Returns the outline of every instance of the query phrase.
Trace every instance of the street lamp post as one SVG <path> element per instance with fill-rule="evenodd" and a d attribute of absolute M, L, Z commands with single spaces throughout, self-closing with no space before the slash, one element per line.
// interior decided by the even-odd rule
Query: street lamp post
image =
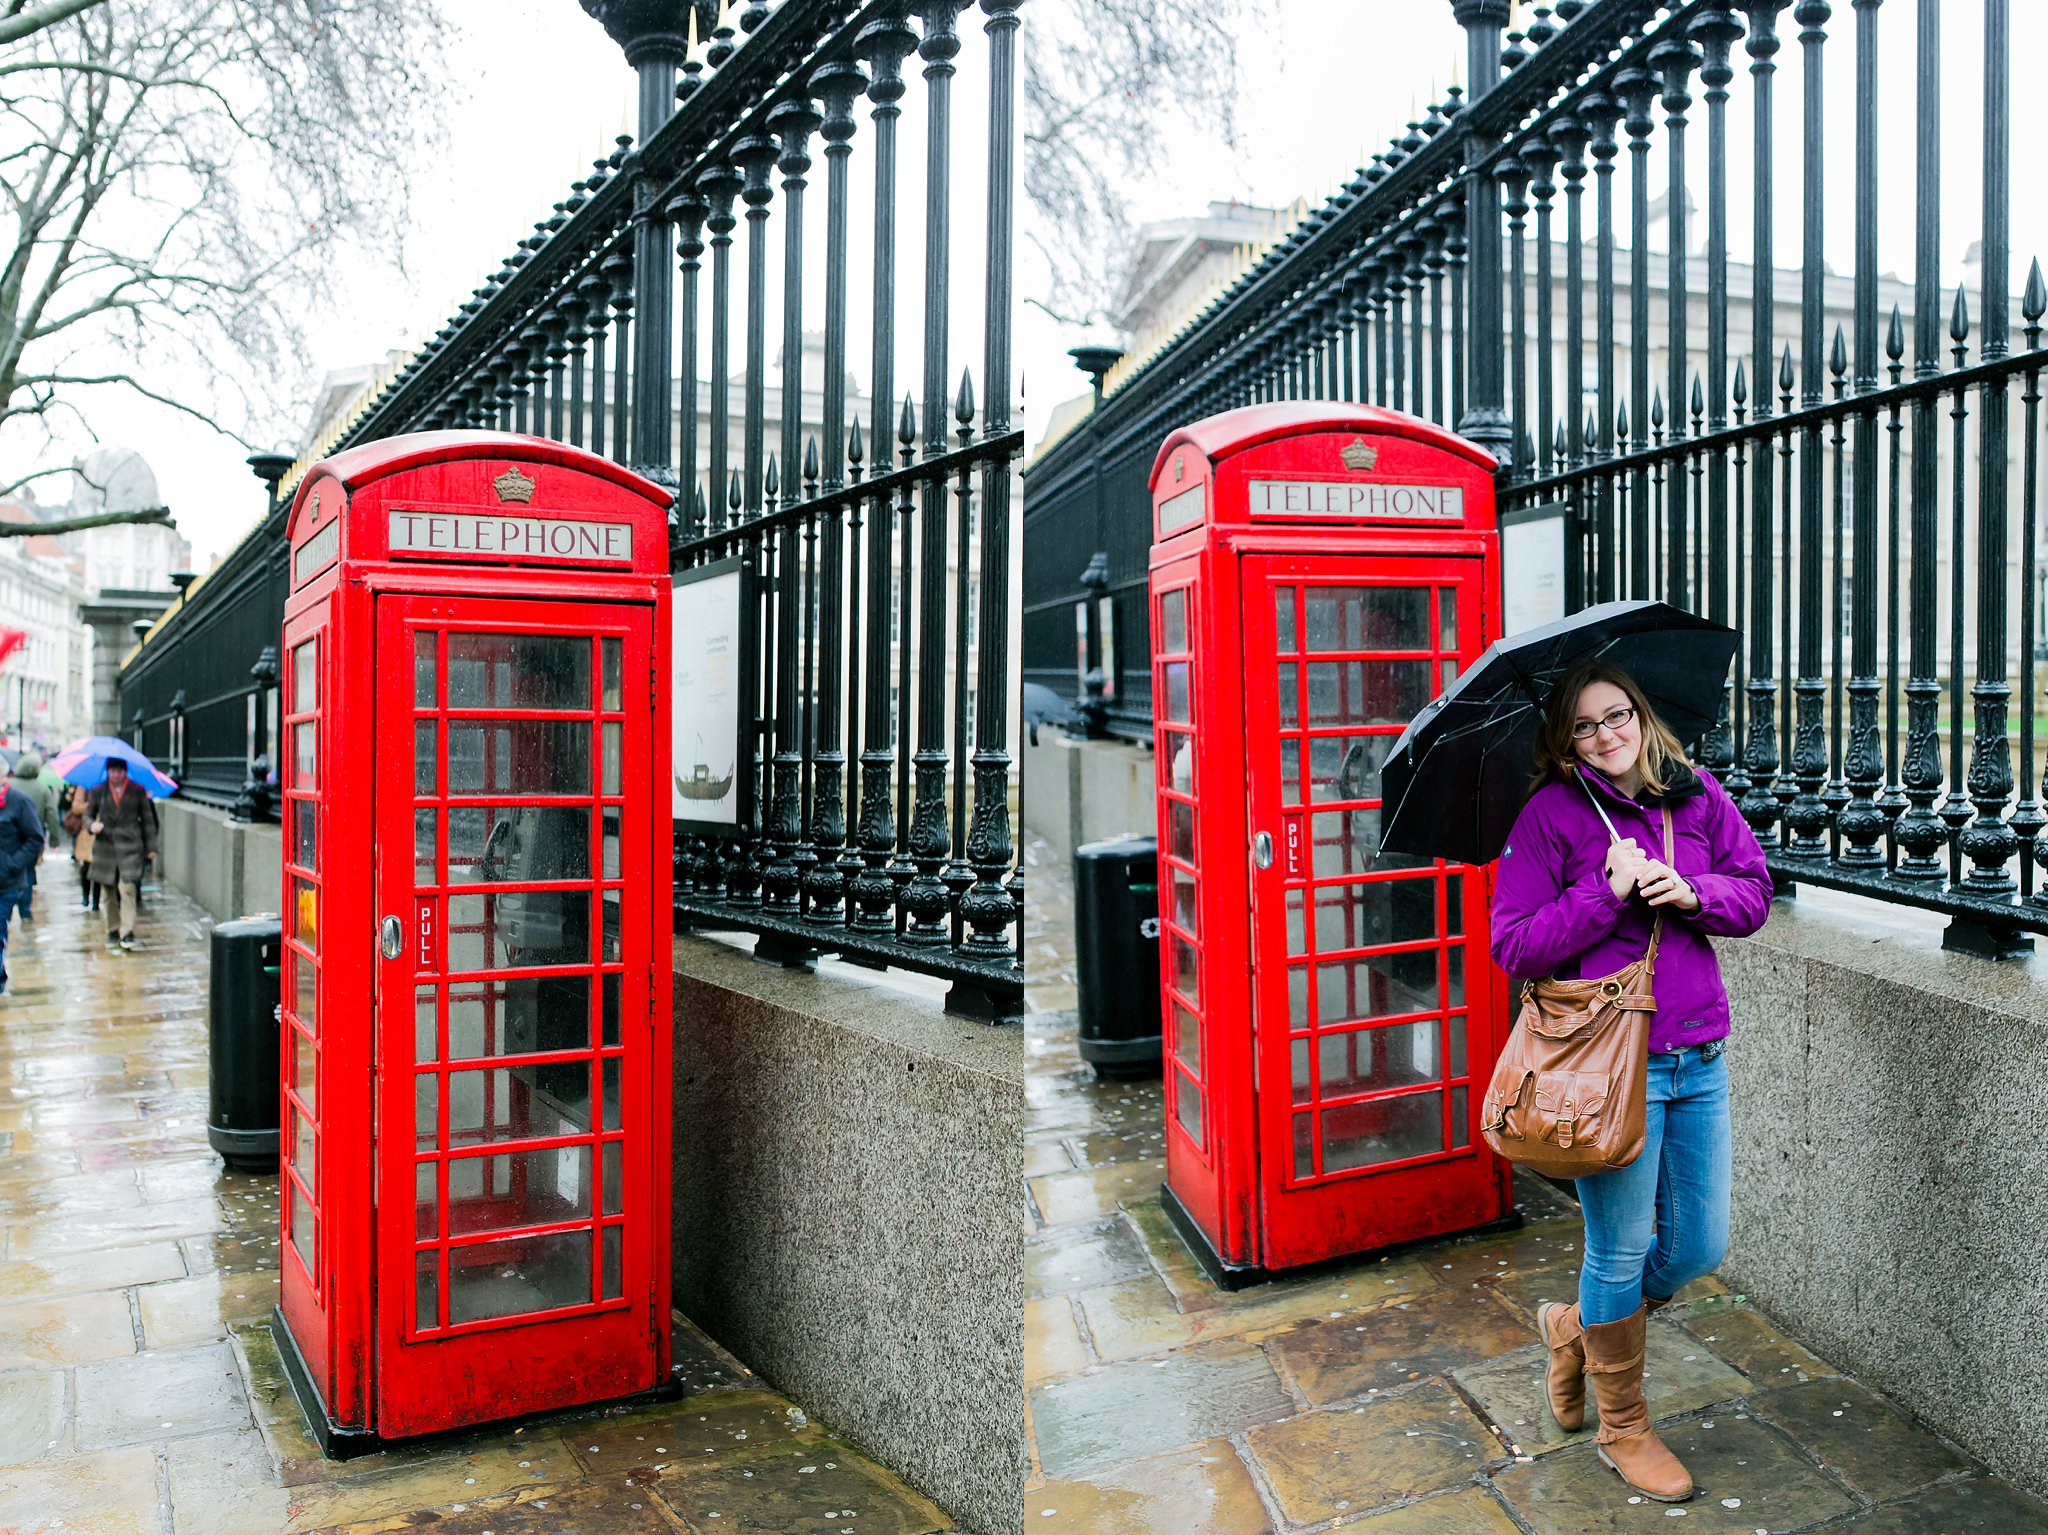
<path fill-rule="evenodd" d="M 1077 367 L 1090 378 L 1093 392 L 1089 429 L 1094 438 L 1091 454 L 1095 549 L 1080 578 L 1084 592 L 1078 621 L 1083 646 L 1080 660 L 1080 690 L 1076 702 L 1086 738 L 1098 738 L 1106 734 L 1107 694 L 1111 687 L 1108 669 L 1115 659 L 1106 653 L 1102 606 L 1110 584 L 1099 418 L 1102 404 L 1104 374 L 1124 355 L 1121 349 L 1104 345 L 1085 345 L 1068 350 Z"/>

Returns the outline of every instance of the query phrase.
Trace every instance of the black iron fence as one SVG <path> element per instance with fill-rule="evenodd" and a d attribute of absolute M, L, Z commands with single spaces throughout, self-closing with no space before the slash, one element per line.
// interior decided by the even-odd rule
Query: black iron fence
<path fill-rule="evenodd" d="M 1023 444 L 1011 421 L 1010 284 L 1017 0 L 817 0 L 662 8 L 618 0 L 583 0 L 639 72 L 640 134 L 594 165 L 490 279 L 344 427 L 283 476 L 283 495 L 317 456 L 360 441 L 428 428 L 496 426 L 586 446 L 677 490 L 670 554 L 679 575 L 734 558 L 749 572 L 742 639 L 741 816 L 726 832 L 695 829 L 675 840 L 678 919 L 762 933 L 764 951 L 795 962 L 821 952 L 947 977 L 955 1010 L 1002 1020 L 1021 1014 L 1021 881 L 1014 822 L 1011 464 Z M 208 604 L 209 579 L 127 669 L 139 679 Z M 898 400 L 901 352 L 922 360 L 914 385 Z M 899 136 L 921 155 L 921 177 L 898 167 Z M 814 142 L 822 142 L 824 197 L 811 188 Z M 735 232 L 745 219 L 743 269 L 735 275 Z M 920 235 L 921 263 L 897 254 Z M 982 110 L 956 115 L 955 94 Z"/>
<path fill-rule="evenodd" d="M 2014 305 L 2010 242 L 2010 0 L 1981 0 L 1981 95 L 1943 102 L 1942 27 L 1962 6 L 1854 0 L 1847 30 L 1825 0 L 1660 5 L 1647 0 L 1557 0 L 1504 40 L 1508 0 L 1452 0 L 1467 35 L 1472 100 L 1454 89 L 1149 357 L 1118 365 L 1096 414 L 1042 454 L 1026 475 L 1025 677 L 1073 694 L 1077 608 L 1107 601 L 1107 727 L 1149 736 L 1144 470 L 1173 424 L 1259 399 L 1331 397 L 1395 405 L 1452 425 L 1502 458 L 1502 509 L 1561 518 L 1566 604 L 1655 596 L 1740 626 L 1745 637 L 1720 724 L 1696 749 L 1735 794 L 1782 882 L 1835 886 L 1949 913 L 1949 944 L 1995 955 L 2021 951 L 2048 925 L 2038 686 L 2041 331 L 2048 294 L 2036 265 Z M 1981 199 L 1971 271 L 1943 285 L 1943 154 L 1981 148 Z M 1909 49 L 1915 63 L 1912 178 L 1881 147 L 1880 50 Z M 1915 228 L 1910 284 L 1880 274 L 1879 198 L 1908 200 Z M 1830 187 L 1854 181 L 1849 273 L 1836 276 L 1826 225 Z M 1797 260 L 1782 270 L 1775 194 L 1781 179 L 1800 189 Z M 1729 113 L 1747 108 L 1749 166 L 1731 163 Z M 1705 130 L 1704 186 L 1690 168 L 1687 137 Z M 1667 194 L 1652 198 L 1651 160 L 1662 151 Z M 1848 142 L 1826 108 L 1843 100 Z M 1796 123 L 1778 100 L 1795 83 Z"/>

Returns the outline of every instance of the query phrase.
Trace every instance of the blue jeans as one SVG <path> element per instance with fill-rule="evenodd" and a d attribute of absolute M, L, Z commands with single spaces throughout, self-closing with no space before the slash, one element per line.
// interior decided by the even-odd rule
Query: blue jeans
<path fill-rule="evenodd" d="M 1728 1241 L 1732 1159 L 1728 1081 L 1724 1058 L 1704 1059 L 1700 1046 L 1648 1057 L 1645 1149 L 1630 1166 L 1576 1181 L 1586 1227 L 1579 1296 L 1582 1320 L 1588 1325 L 1630 1318 L 1647 1297 L 1663 1299 L 1720 1265 Z"/>

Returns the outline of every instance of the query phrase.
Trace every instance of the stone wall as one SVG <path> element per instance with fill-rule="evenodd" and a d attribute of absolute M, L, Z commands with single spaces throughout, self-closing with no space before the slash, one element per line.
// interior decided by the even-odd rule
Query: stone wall
<path fill-rule="evenodd" d="M 830 961 L 816 974 L 767 966 L 723 942 L 688 937 L 677 940 L 674 1183 L 674 1305 L 835 1432 L 884 1462 L 977 1535 L 1013 1535 L 1022 1523 L 1022 1150 L 1024 1069 L 1021 1032 L 944 1017 L 942 985 L 909 980 L 907 988 Z"/>
<path fill-rule="evenodd" d="M 2015 1482 L 2048 1495 L 2048 1268 L 2043 1239 L 2048 1230 L 2048 957 L 1996 963 L 1941 950 L 1943 918 L 1809 888 L 1777 904 L 1757 937 L 1718 944 L 1736 1017 L 1730 1059 L 1735 1139 L 1735 1221 L 1725 1277 L 1832 1362 L 1864 1378 Z"/>
<path fill-rule="evenodd" d="M 233 822 L 225 811 L 176 798 L 157 802 L 160 825 L 159 871 L 162 879 L 189 895 L 219 922 L 261 913 L 277 913 L 281 907 L 282 844 L 280 827 L 272 824 Z"/>

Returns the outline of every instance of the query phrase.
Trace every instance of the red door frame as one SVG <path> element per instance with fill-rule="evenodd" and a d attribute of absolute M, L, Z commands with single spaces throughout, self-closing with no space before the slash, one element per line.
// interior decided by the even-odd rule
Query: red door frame
<path fill-rule="evenodd" d="M 1428 659 L 1428 697 L 1442 690 L 1441 662 L 1454 658 L 1453 674 L 1476 659 L 1490 630 L 1486 563 L 1481 557 L 1402 553 L 1245 555 L 1239 573 L 1248 804 L 1252 837 L 1271 835 L 1275 849 L 1269 866 L 1250 860 L 1249 944 L 1256 1078 L 1260 1264 L 1275 1269 L 1483 1223 L 1501 1214 L 1509 1170 L 1476 1137 L 1477 1090 L 1498 1051 L 1506 998 L 1486 954 L 1488 891 L 1484 871 L 1436 861 L 1433 938 L 1393 951 L 1435 957 L 1435 1089 L 1420 1081 L 1343 1096 L 1338 1112 L 1433 1098 L 1443 1123 L 1443 1149 L 1400 1161 L 1298 1174 L 1296 1126 L 1305 1121 L 1315 1144 L 1323 1111 L 1319 1081 L 1303 1109 L 1292 1052 L 1298 1044 L 1319 1069 L 1322 1036 L 1379 1049 L 1408 1036 L 1396 1022 L 1360 1032 L 1324 1031 L 1299 1037 L 1290 1022 L 1299 1010 L 1308 1022 L 1332 1016 L 1315 989 L 1320 977 L 1314 901 L 1306 894 L 1316 873 L 1318 825 L 1308 760 L 1298 759 L 1300 810 L 1283 808 L 1282 751 L 1313 738 L 1358 740 L 1356 727 L 1310 725 L 1283 742 L 1276 593 L 1313 586 L 1450 590 L 1457 592 L 1456 649 L 1401 650 L 1405 664 Z M 1304 892 L 1302 955 L 1289 963 L 1289 895 Z M 1465 1021 L 1464 1072 L 1451 1077 L 1450 1018 L 1461 1010 Z M 1459 939 L 1446 940 L 1449 880 L 1459 887 Z M 1452 949 L 1462 962 L 1462 1008 L 1447 996 Z M 1388 951 L 1384 946 L 1356 943 L 1330 951 L 1345 960 Z M 1308 649 L 1308 636 L 1298 633 L 1288 653 L 1306 658 L 1357 652 Z M 1456 1082 L 1465 1084 L 1461 1137 L 1450 1119 Z M 1438 641 L 1436 600 L 1431 599 L 1425 645 Z M 1384 1015 L 1428 1024 L 1429 1010 Z M 1305 709 L 1310 679 L 1304 664 L 1297 684 Z M 1406 721 L 1391 722 L 1384 735 L 1389 747 Z M 1390 879 L 1359 868 L 1364 884 Z M 1413 874 L 1387 892 L 1424 883 Z"/>
<path fill-rule="evenodd" d="M 384 592 L 376 596 L 375 810 L 377 919 L 397 914 L 406 937 L 396 958 L 377 957 L 377 1169 L 376 1432 L 397 1437 L 651 1388 L 666 1375 L 668 1168 L 650 1154 L 669 1099 L 667 1035 L 654 1024 L 667 1016 L 668 956 L 653 951 L 667 919 L 627 920 L 633 896 L 663 884 L 652 864 L 660 837 L 652 820 L 666 776 L 666 736 L 655 728 L 655 605 L 643 601 L 573 602 Z M 413 631 L 418 629 L 617 637 L 622 645 L 619 878 L 605 881 L 599 823 L 591 831 L 592 940 L 601 944 L 599 887 L 614 883 L 621 892 L 618 961 L 599 961 L 599 972 L 617 975 L 625 1200 L 621 1204 L 621 1296 L 556 1310 L 457 1323 L 421 1337 L 412 1326 L 415 1290 L 414 986 L 446 977 L 447 897 L 414 893 Z M 597 1273 L 604 1244 L 601 1195 L 578 1225 L 592 1230 L 591 1261 Z M 444 1156 L 448 1147 L 444 1067 L 419 1074 L 435 1081 Z M 598 759 L 605 709 L 592 711 L 592 789 L 602 791 Z M 439 1182 L 441 1226 L 433 1242 L 449 1241 L 446 1180 Z M 447 757 L 447 731 L 437 731 L 437 775 Z M 490 1142 L 490 1155 L 506 1155 L 526 1142 Z M 445 1050 L 445 983 L 436 1025 Z M 520 712 L 493 707 L 473 716 L 501 718 Z M 601 1089 L 592 1077 L 589 1104 L 594 1119 Z M 592 1147 L 591 1171 L 603 1168 L 602 1150 Z M 506 895 L 528 887 L 513 883 L 490 887 Z M 592 988 L 594 1031 L 602 980 Z M 445 1276 L 435 1287 L 440 1305 L 447 1305 Z M 518 972 L 478 972 L 496 981 Z M 591 687 L 601 686 L 593 653 Z M 436 930 L 422 934 L 429 913 Z"/>

